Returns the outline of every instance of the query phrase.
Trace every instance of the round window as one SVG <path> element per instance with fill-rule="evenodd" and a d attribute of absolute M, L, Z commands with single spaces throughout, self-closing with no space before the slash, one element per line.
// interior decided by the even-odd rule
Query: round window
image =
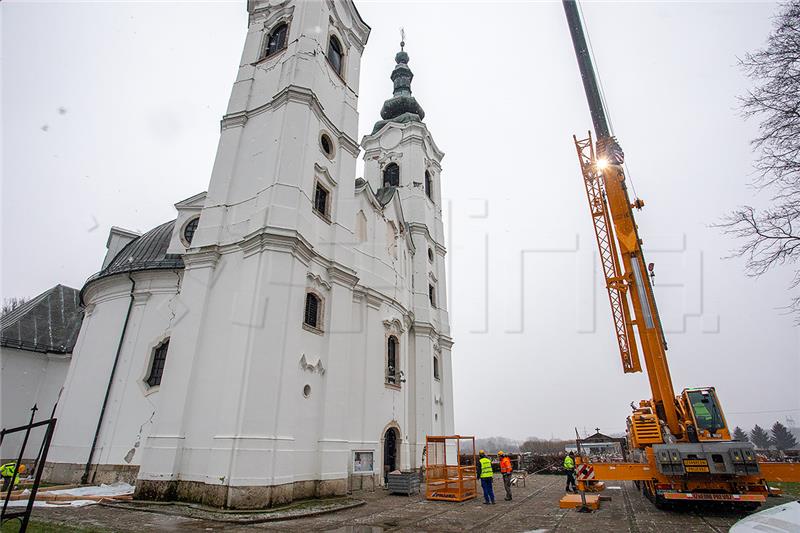
<path fill-rule="evenodd" d="M 327 134 L 323 133 L 320 137 L 320 145 L 324 154 L 331 160 L 334 156 L 334 147 L 333 142 Z"/>
<path fill-rule="evenodd" d="M 198 226 L 199 221 L 199 217 L 195 217 L 188 222 L 185 226 L 183 232 L 183 236 L 184 240 L 187 245 L 191 245 L 194 235 Z"/>
<path fill-rule="evenodd" d="M 311 386 L 308 384 L 306 384 L 303 389 L 303 394 L 305 398 L 306 398 L 310 397 L 311 391 Z"/>

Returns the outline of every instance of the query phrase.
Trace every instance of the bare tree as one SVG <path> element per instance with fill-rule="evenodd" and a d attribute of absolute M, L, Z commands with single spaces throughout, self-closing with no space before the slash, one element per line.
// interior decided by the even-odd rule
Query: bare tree
<path fill-rule="evenodd" d="M 774 22 L 773 30 L 764 48 L 745 55 L 739 63 L 748 76 L 756 82 L 756 86 L 740 99 L 744 117 L 756 117 L 760 119 L 759 134 L 752 142 L 756 154 L 754 187 L 771 195 L 772 207 L 760 210 L 746 205 L 731 212 L 717 225 L 730 235 L 742 239 L 743 243 L 733 254 L 746 258 L 746 273 L 757 277 L 776 265 L 796 263 L 800 257 L 800 0 L 792 0 L 781 5 Z M 800 324 L 800 296 L 795 296 L 787 307 L 798 315 L 797 323 Z M 796 269 L 791 288 L 800 286 L 800 269 Z"/>
<path fill-rule="evenodd" d="M 4 299 L 2 306 L 2 309 L 0 309 L 0 316 L 3 316 L 21 306 L 29 300 L 24 297 L 12 297 Z"/>

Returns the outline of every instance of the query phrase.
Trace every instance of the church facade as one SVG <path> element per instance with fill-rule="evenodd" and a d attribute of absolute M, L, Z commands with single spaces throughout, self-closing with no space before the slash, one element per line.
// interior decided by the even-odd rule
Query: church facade
<path fill-rule="evenodd" d="M 48 459 L 47 474 L 52 481 L 135 482 L 137 496 L 148 499 L 183 500 L 230 508 L 258 508 L 303 498 L 335 495 L 384 483 L 386 472 L 424 467 L 425 436 L 454 433 L 450 327 L 446 303 L 445 250 L 441 204 L 442 153 L 423 122 L 424 112 L 412 94 L 408 54 L 400 48 L 391 77 L 394 89 L 372 131 L 357 142 L 360 60 L 370 32 L 351 0 L 250 0 L 247 38 L 225 117 L 208 190 L 175 204 L 178 216 L 142 235 L 113 227 L 104 264 L 80 291 L 85 315 L 57 410 L 58 424 Z M 364 177 L 356 179 L 356 159 L 363 154 Z"/>

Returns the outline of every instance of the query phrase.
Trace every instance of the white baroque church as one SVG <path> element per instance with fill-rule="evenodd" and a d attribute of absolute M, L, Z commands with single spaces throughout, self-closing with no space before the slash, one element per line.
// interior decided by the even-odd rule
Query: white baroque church
<path fill-rule="evenodd" d="M 85 314 L 57 409 L 58 423 L 45 472 L 51 481 L 134 482 L 138 498 L 192 501 L 227 508 L 258 508 L 303 498 L 327 496 L 382 484 L 387 471 L 422 467 L 425 436 L 454 433 L 450 325 L 446 306 L 445 251 L 441 205 L 441 152 L 423 121 L 424 112 L 410 92 L 409 55 L 400 48 L 391 77 L 395 89 L 373 130 L 357 142 L 360 60 L 370 32 L 351 0 L 248 0 L 249 26 L 240 66 L 225 116 L 208 190 L 176 203 L 177 217 L 143 234 L 112 227 L 102 269 L 85 283 L 80 295 Z M 363 151 L 364 177 L 356 179 L 356 159 Z"/>

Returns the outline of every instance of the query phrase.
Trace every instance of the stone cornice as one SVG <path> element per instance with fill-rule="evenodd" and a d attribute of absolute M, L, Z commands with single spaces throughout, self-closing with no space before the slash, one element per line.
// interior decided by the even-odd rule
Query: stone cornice
<path fill-rule="evenodd" d="M 447 335 L 440 332 L 433 324 L 426 322 L 419 322 L 415 321 L 413 325 L 414 330 L 417 335 L 427 336 L 432 340 L 439 345 L 440 349 L 445 349 L 449 350 L 454 344 L 452 338 Z"/>
<path fill-rule="evenodd" d="M 284 1 L 283 5 L 277 4 L 264 8 L 259 8 L 254 11 L 250 11 L 249 20 L 250 25 L 256 23 L 261 24 L 263 30 L 268 30 L 281 21 L 290 22 L 294 11 L 294 6 L 287 6 L 288 1 Z"/>
<path fill-rule="evenodd" d="M 327 268 L 328 275 L 332 283 L 336 283 L 347 288 L 353 288 L 358 284 L 359 279 L 353 270 L 340 264 L 332 264 Z"/>
<path fill-rule="evenodd" d="M 365 147 L 379 140 L 385 132 L 392 128 L 403 130 L 403 135 L 398 145 L 399 146 L 410 142 L 427 144 L 430 148 L 432 158 L 439 165 L 445 154 L 437 146 L 425 123 L 417 122 L 398 123 L 389 121 L 381 129 L 374 133 L 366 135 L 362 138 L 361 145 Z"/>
<path fill-rule="evenodd" d="M 249 116 L 247 112 L 243 111 L 225 115 L 221 121 L 220 126 L 221 126 L 221 130 L 225 130 L 231 128 L 243 126 L 247 121 Z"/>
<path fill-rule="evenodd" d="M 355 45 L 362 53 L 368 40 L 371 30 L 370 26 L 362 19 L 354 3 L 350 0 L 341 0 L 335 3 L 347 11 L 352 24 L 345 24 L 339 15 L 333 0 L 328 0 L 328 5 L 332 15 L 340 28 L 346 28 L 352 44 Z"/>
<path fill-rule="evenodd" d="M 251 118 L 269 110 L 279 107 L 291 101 L 303 103 L 309 106 L 325 126 L 336 136 L 340 146 L 357 158 L 360 153 L 360 147 L 357 142 L 336 127 L 325 113 L 323 107 L 312 90 L 299 86 L 289 85 L 274 96 L 271 101 L 251 109 L 228 114 L 223 117 L 220 125 L 223 130 L 228 128 L 242 126 Z"/>
<path fill-rule="evenodd" d="M 386 330 L 400 334 L 404 333 L 406 331 L 403 322 L 399 318 L 395 317 L 391 317 L 383 320 L 382 322 Z"/>
<path fill-rule="evenodd" d="M 329 283 L 320 276 L 315 274 L 312 272 L 307 272 L 307 278 L 312 284 L 317 286 L 325 290 L 331 290 L 331 284 Z"/>
<path fill-rule="evenodd" d="M 215 267 L 221 255 L 217 250 L 202 248 L 198 251 L 192 251 L 188 252 L 182 256 L 186 270 Z M 211 249 L 215 247 L 207 247 Z"/>
<path fill-rule="evenodd" d="M 327 167 L 319 164 L 315 162 L 314 165 L 315 170 L 319 175 L 323 177 L 328 181 L 328 185 L 335 188 L 338 184 L 337 180 L 333 178 L 329 171 Z"/>
<path fill-rule="evenodd" d="M 431 242 L 438 253 L 445 256 L 447 251 L 445 246 L 439 243 L 433 238 L 427 225 L 417 222 L 409 222 L 409 230 L 411 234 L 417 234 L 425 236 L 426 239 Z"/>
<path fill-rule="evenodd" d="M 280 251 L 290 253 L 299 259 L 307 266 L 315 255 L 312 245 L 305 240 L 300 234 L 295 231 L 276 231 L 278 228 L 265 228 L 247 237 L 237 244 L 244 253 L 245 257 L 266 250 Z"/>
<path fill-rule="evenodd" d="M 378 293 L 367 288 L 364 292 L 367 306 L 375 309 L 379 309 L 382 305 L 383 301 L 383 297 Z"/>

